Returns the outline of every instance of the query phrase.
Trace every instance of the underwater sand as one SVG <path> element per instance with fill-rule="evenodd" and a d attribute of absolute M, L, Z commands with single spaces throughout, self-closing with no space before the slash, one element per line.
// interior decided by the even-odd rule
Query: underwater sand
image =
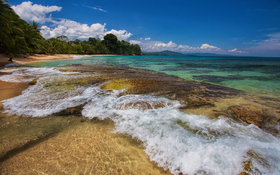
<path fill-rule="evenodd" d="M 6 160 L 0 164 L 2 174 L 170 174 L 169 172 L 157 167 L 155 163 L 150 162 L 148 157 L 144 152 L 142 147 L 134 140 L 130 139 L 130 137 L 121 136 L 110 132 L 110 129 L 114 127 L 113 123 L 109 121 L 89 121 L 81 122 L 79 120 L 72 126 L 43 141 L 38 143 Z"/>

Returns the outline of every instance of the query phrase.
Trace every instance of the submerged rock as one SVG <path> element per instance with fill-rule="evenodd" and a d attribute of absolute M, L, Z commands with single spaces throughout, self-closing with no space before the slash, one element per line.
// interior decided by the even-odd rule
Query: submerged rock
<path fill-rule="evenodd" d="M 155 102 L 151 103 L 144 101 L 138 101 L 136 102 L 124 103 L 119 105 L 119 109 L 125 110 L 126 109 L 138 109 L 140 110 L 155 109 L 161 108 L 172 105 L 167 103 Z"/>
<path fill-rule="evenodd" d="M 230 106 L 229 108 L 232 112 L 234 114 L 239 118 L 246 122 L 250 124 L 254 124 L 259 127 L 260 127 L 265 118 L 267 118 L 268 117 L 266 113 L 261 109 L 258 108 L 258 109 L 250 107 L 234 106 Z"/>
<path fill-rule="evenodd" d="M 83 109 L 84 105 L 79 105 L 81 106 L 71 107 L 73 108 L 68 108 L 62 111 L 55 114 L 55 115 L 64 116 L 73 115 L 78 116 L 82 116 L 81 112 Z"/>

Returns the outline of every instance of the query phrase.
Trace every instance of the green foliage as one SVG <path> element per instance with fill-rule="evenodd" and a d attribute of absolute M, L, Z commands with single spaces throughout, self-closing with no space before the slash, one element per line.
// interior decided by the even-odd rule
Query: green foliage
<path fill-rule="evenodd" d="M 82 41 L 78 39 L 73 40 L 75 41 L 70 41 L 67 36 L 62 35 L 55 38 L 46 39 L 42 37 L 41 32 L 40 34 L 39 24 L 33 21 L 33 22 L 28 23 L 20 18 L 6 2 L 5 0 L 0 0 L 0 53 L 3 53 L 11 55 L 30 54 L 40 53 L 49 54 L 60 54 L 58 53 L 67 54 L 112 54 L 135 55 L 141 55 L 142 53 L 141 49 L 139 45 L 133 45 L 126 41 L 119 41 L 114 34 L 108 34 L 104 36 L 104 40 L 93 38 L 90 37 L 86 42 L 86 40 Z"/>

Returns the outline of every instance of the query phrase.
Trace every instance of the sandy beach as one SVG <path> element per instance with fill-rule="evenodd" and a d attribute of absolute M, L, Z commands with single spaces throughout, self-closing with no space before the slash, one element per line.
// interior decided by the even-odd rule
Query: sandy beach
<path fill-rule="evenodd" d="M 57 54 L 53 55 L 37 54 L 29 56 L 24 57 L 24 56 L 13 57 L 12 62 L 11 61 L 7 61 L 9 60 L 9 57 L 5 55 L 1 54 L 0 55 L 0 67 L 4 67 L 7 64 L 13 63 L 13 62 L 22 64 L 29 63 L 38 62 L 51 61 L 58 60 L 62 60 L 73 59 L 74 56 L 80 56 L 82 55 L 68 54 Z"/>

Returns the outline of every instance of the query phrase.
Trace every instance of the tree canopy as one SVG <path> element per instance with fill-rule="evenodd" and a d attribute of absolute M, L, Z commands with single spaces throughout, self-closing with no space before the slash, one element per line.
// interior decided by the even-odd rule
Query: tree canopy
<path fill-rule="evenodd" d="M 91 37 L 86 40 L 82 40 L 76 39 L 73 41 L 69 40 L 67 36 L 62 35 L 55 38 L 46 39 L 41 35 L 40 31 L 39 24 L 33 21 L 31 22 L 27 22 L 21 19 L 14 11 L 5 0 L 0 0 L 0 53 L 12 55 L 31 54 L 39 53 L 48 54 L 61 54 L 59 53 L 68 54 L 110 54 L 133 55 L 141 55 L 142 53 L 140 46 L 136 44 L 135 45 L 123 40 L 121 41 L 118 40 L 117 36 L 111 33 L 104 36 L 104 40 L 100 40 L 99 38 L 93 38 Z"/>

